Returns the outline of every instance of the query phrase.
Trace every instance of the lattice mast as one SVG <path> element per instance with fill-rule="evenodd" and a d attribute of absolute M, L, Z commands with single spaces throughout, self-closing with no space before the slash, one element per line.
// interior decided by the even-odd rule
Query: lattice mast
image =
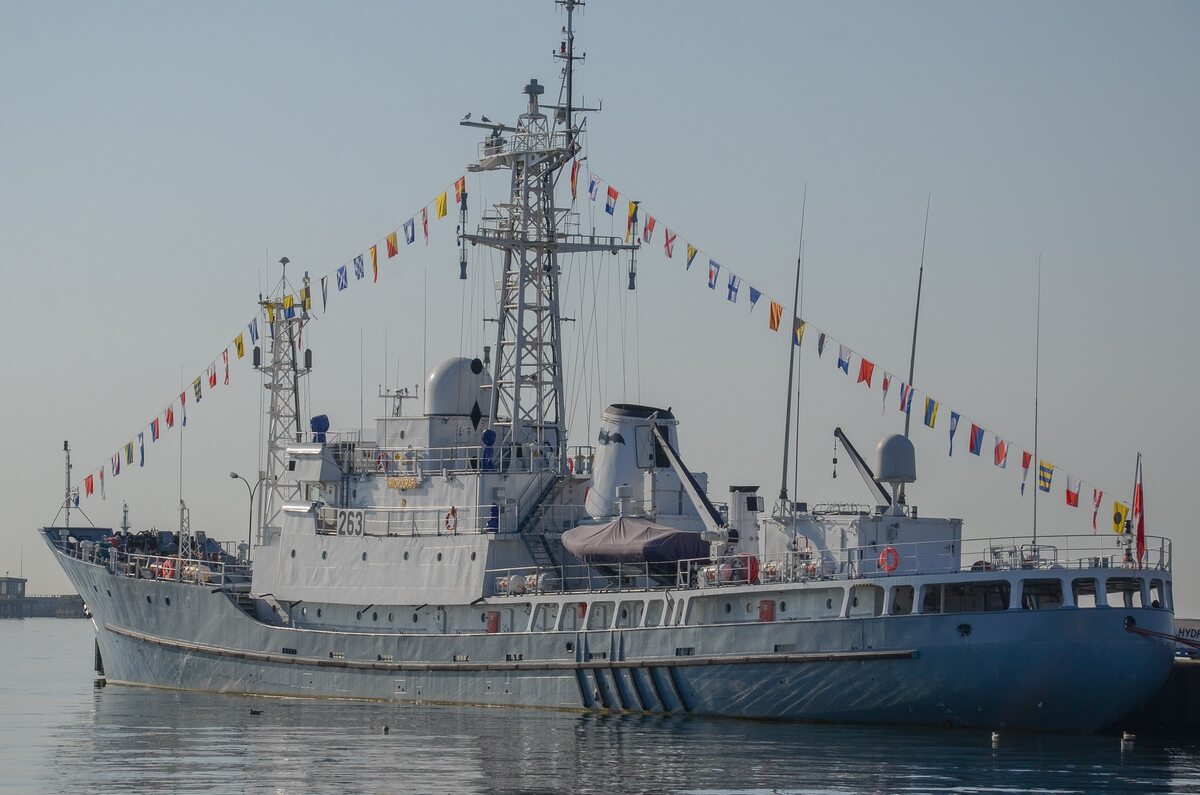
<path fill-rule="evenodd" d="M 554 187 L 558 173 L 580 152 L 574 114 L 597 109 L 573 106 L 573 66 L 582 56 L 574 55 L 573 11 L 584 4 L 578 0 L 559 0 L 569 17 L 556 58 L 563 61 L 563 105 L 540 105 L 544 87 L 534 78 L 523 89 L 528 104 L 515 127 L 485 119 L 460 123 L 491 131 L 480 146 L 480 159 L 467 167 L 471 171 L 511 171 L 509 201 L 493 205 L 475 234 L 464 234 L 465 241 L 503 252 L 503 272 L 499 287 L 499 307 L 488 426 L 496 435 L 495 445 L 508 456 L 520 455 L 518 447 L 531 445 L 553 453 L 560 474 L 566 474 L 566 437 L 562 357 L 559 254 L 570 252 L 612 252 L 637 249 L 636 243 L 626 246 L 619 238 L 572 235 L 561 232 L 573 210 L 554 206 Z M 553 122 L 543 111 L 556 111 Z"/>
<path fill-rule="evenodd" d="M 306 351 L 301 358 L 299 342 L 304 323 L 308 320 L 310 304 L 310 279 L 306 271 L 303 278 L 303 287 L 298 296 L 294 295 L 286 274 L 288 258 L 279 260 L 285 271 L 272 296 L 260 299 L 261 314 L 266 322 L 267 361 L 258 347 L 254 351 L 255 368 L 262 373 L 265 388 L 269 394 L 267 417 L 265 470 L 259 472 L 260 489 L 259 536 L 260 543 L 265 530 L 281 528 L 284 503 L 300 501 L 301 495 L 297 483 L 280 483 L 279 478 L 288 468 L 287 446 L 304 440 L 300 406 L 300 378 L 311 372 L 311 353 Z"/>

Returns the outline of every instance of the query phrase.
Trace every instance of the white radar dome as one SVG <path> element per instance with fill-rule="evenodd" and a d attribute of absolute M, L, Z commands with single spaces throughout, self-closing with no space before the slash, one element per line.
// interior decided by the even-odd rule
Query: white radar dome
<path fill-rule="evenodd" d="M 469 416 L 475 411 L 488 412 L 483 391 L 490 383 L 490 376 L 479 358 L 455 357 L 442 362 L 430 374 L 425 395 L 425 415 L 430 416 Z"/>
<path fill-rule="evenodd" d="M 916 481 L 915 449 L 910 440 L 902 435 L 893 433 L 880 441 L 876 449 L 876 476 L 880 482 L 895 484 L 912 483 Z"/>

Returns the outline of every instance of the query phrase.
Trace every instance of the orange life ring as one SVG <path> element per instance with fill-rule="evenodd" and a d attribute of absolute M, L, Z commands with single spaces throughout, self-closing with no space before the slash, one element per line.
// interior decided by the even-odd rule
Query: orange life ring
<path fill-rule="evenodd" d="M 171 559 L 165 559 L 160 563 L 159 570 L 159 575 L 161 579 L 168 580 L 173 579 L 174 569 L 174 565 Z"/>
<path fill-rule="evenodd" d="M 878 561 L 879 567 L 885 572 L 890 573 L 894 571 L 898 568 L 900 561 L 900 557 L 894 547 L 888 546 L 880 553 Z"/>
<path fill-rule="evenodd" d="M 445 516 L 444 523 L 446 531 L 451 534 L 456 533 L 457 527 L 457 520 L 458 516 L 456 507 L 452 506 Z"/>

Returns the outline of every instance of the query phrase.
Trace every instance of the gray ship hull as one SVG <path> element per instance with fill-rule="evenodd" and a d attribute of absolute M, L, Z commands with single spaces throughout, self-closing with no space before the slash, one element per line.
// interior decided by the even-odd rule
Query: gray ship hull
<path fill-rule="evenodd" d="M 106 568 L 55 551 L 66 572 L 92 609 L 106 677 L 115 683 L 225 693 L 649 713 L 672 713 L 810 721 L 922 724 L 1092 732 L 1111 724 L 1155 693 L 1171 670 L 1172 643 L 1123 631 L 1128 618 L 1149 631 L 1172 632 L 1172 614 L 1159 609 L 1109 608 L 898 616 L 559 632 L 408 634 L 321 630 L 271 625 L 248 615 L 228 592 L 183 583 L 112 576 Z"/>

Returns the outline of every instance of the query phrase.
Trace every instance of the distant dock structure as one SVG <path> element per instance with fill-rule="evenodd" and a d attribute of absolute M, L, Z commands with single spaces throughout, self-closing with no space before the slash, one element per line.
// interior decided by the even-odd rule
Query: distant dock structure
<path fill-rule="evenodd" d="M 86 618 L 84 602 L 79 595 L 26 595 L 27 579 L 5 575 L 0 578 L 0 618 L 31 618 L 35 617 Z"/>

